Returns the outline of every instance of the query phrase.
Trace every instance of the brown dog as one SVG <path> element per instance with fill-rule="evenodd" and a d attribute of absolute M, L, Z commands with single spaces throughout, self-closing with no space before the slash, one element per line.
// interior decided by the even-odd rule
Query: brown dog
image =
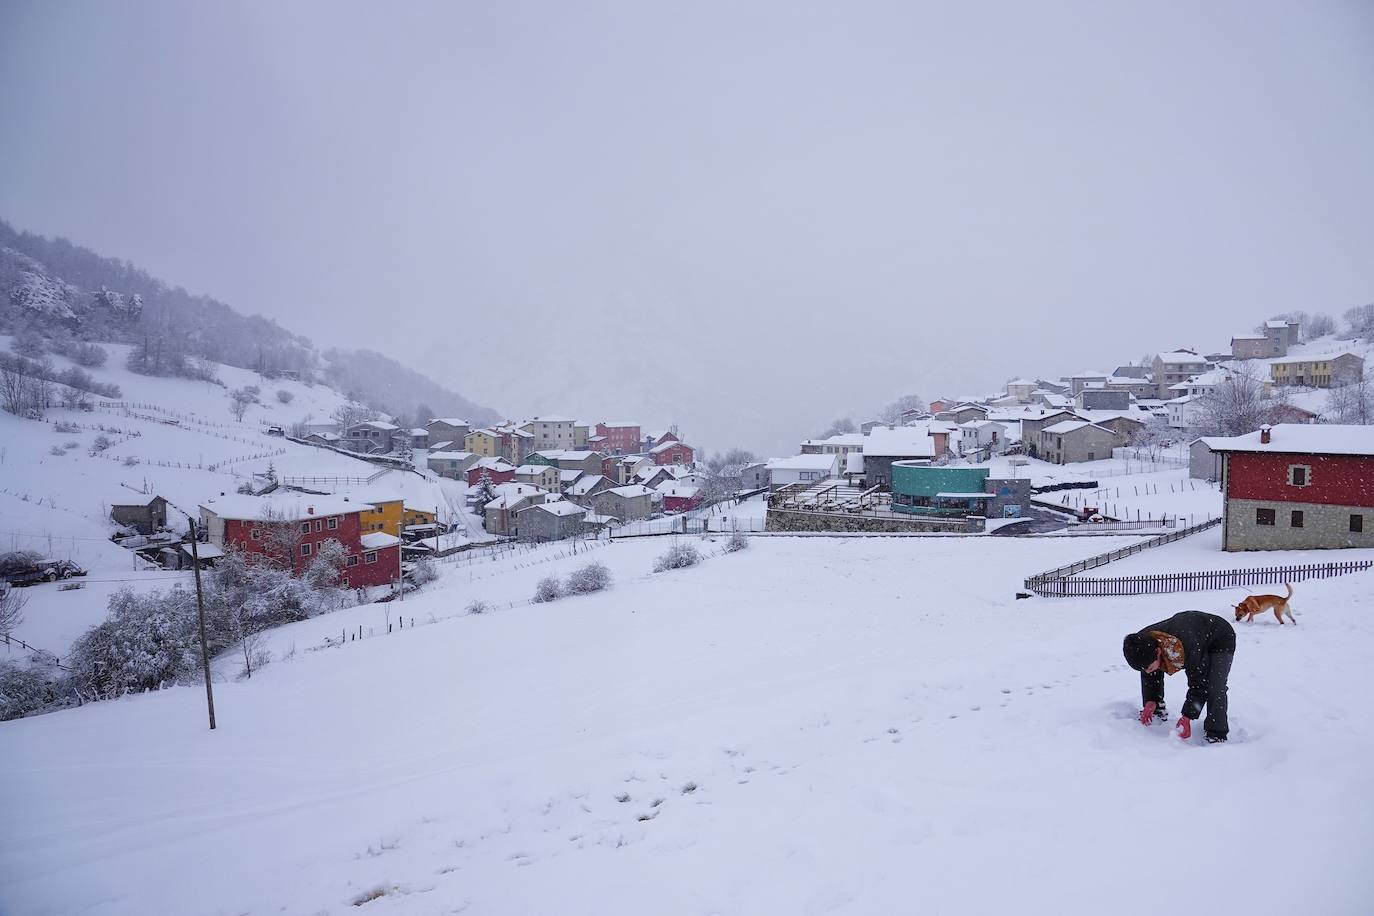
<path fill-rule="evenodd" d="M 1248 622 L 1253 622 L 1254 617 L 1271 609 L 1282 626 L 1285 613 L 1291 622 L 1296 626 L 1296 621 L 1289 606 L 1288 601 L 1292 598 L 1293 590 L 1291 584 L 1285 583 L 1287 594 L 1281 597 L 1276 595 L 1255 595 L 1248 597 L 1235 606 L 1235 619 L 1237 623 L 1248 616 Z"/>

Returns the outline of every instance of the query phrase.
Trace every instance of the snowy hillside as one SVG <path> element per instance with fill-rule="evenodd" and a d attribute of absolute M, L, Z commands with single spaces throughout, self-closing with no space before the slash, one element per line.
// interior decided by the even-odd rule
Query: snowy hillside
<path fill-rule="evenodd" d="M 380 472 L 377 466 L 338 452 L 301 445 L 265 433 L 268 424 L 285 425 L 308 418 L 324 420 L 346 400 L 332 388 L 280 379 L 267 382 L 251 371 L 220 365 L 214 371 L 223 385 L 187 379 L 140 376 L 123 368 L 129 347 L 106 344 L 111 356 L 106 367 L 88 370 L 98 381 L 118 384 L 123 396 L 114 406 L 98 406 L 91 412 L 50 408 L 42 420 L 23 419 L 0 411 L 0 550 L 30 550 L 77 562 L 91 571 L 83 591 L 61 592 L 55 585 L 27 589 L 30 605 L 15 635 L 33 645 L 61 654 L 83 630 L 104 618 L 107 595 L 119 586 L 164 587 L 190 574 L 142 569 L 132 553 L 110 542 L 109 504 L 136 491 L 160 495 L 190 514 L 208 498 L 235 491 L 241 484 L 270 467 L 284 480 L 309 477 L 314 488 L 366 496 L 402 495 L 415 508 L 437 508 L 463 530 L 470 521 L 461 517 L 463 485 L 401 472 Z M 241 423 L 230 416 L 228 390 L 254 384 L 262 387 L 262 403 L 250 406 Z M 180 512 L 169 510 L 168 525 L 184 532 L 187 518 Z M 274 394 L 279 390 L 290 392 L 291 404 L 282 404 Z M 100 452 L 93 451 L 101 435 L 112 443 Z M 57 369 L 71 365 L 64 357 L 53 356 Z M 10 340 L 0 335 L 0 348 L 8 348 Z"/>
<path fill-rule="evenodd" d="M 543 605 L 524 605 L 539 578 L 586 562 L 562 545 L 449 567 L 443 580 L 402 604 L 359 608 L 273 631 L 274 663 L 249 680 L 216 684 L 219 730 L 206 730 L 203 690 L 191 686 L 0 724 L 0 783 L 7 787 L 6 830 L 0 833 L 0 897 L 14 914 L 284 913 L 503 914 L 1007 913 L 1156 913 L 1161 906 L 1252 914 L 1367 913 L 1373 829 L 1361 813 L 1374 804 L 1367 768 L 1374 728 L 1358 679 L 1374 642 L 1374 578 L 1366 574 L 1297 586 L 1298 625 L 1242 624 L 1231 686 L 1232 742 L 1215 747 L 1138 725 L 1139 679 L 1121 661 L 1121 635 L 1190 606 L 1224 613 L 1236 593 L 1108 599 L 1014 599 L 1021 576 L 1082 556 L 1081 542 L 1047 540 L 757 538 L 739 555 L 707 541 L 701 567 L 654 575 L 648 571 L 668 539 L 646 538 L 592 549 L 616 576 L 611 592 Z M 329 636 L 361 627 L 365 639 L 314 652 Z M 1262 846 L 1279 864 L 1255 872 L 1251 859 Z M 480 617 L 461 614 L 473 598 L 498 606 Z M 1177 676 L 1166 687 L 1176 709 L 1184 687 Z M 385 636 L 388 616 L 409 626 Z"/>

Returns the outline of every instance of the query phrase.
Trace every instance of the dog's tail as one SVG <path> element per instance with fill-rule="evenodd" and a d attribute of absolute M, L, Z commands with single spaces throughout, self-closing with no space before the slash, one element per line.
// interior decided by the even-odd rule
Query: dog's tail
<path fill-rule="evenodd" d="M 1285 587 L 1288 593 L 1285 596 L 1285 603 L 1292 597 L 1293 593 L 1293 589 L 1290 583 L 1285 583 Z"/>

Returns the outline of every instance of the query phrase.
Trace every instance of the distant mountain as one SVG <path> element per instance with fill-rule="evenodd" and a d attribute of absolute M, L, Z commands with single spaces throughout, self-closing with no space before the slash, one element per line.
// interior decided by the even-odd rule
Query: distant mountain
<path fill-rule="evenodd" d="M 52 239 L 17 230 L 0 219 L 0 332 L 57 340 L 101 341 L 136 345 L 128 368 L 143 374 L 199 376 L 208 372 L 204 360 L 244 368 L 274 377 L 288 371 L 315 376 L 377 408 L 396 415 L 413 415 L 421 404 L 441 415 L 461 415 L 476 422 L 495 421 L 498 415 L 385 356 L 371 351 L 331 351 L 322 357 L 308 340 L 259 315 L 243 315 L 221 301 L 170 286 L 127 261 L 104 257 L 60 237 Z"/>

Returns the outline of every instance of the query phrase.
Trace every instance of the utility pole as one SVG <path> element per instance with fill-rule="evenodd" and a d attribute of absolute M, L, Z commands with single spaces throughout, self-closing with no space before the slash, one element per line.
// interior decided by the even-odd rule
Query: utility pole
<path fill-rule="evenodd" d="M 211 675 L 206 634 L 202 584 L 198 553 L 198 534 L 195 520 L 188 517 L 196 592 L 199 621 L 199 635 L 202 652 L 203 671 L 206 690 L 209 727 L 212 731 L 216 728 Z"/>

